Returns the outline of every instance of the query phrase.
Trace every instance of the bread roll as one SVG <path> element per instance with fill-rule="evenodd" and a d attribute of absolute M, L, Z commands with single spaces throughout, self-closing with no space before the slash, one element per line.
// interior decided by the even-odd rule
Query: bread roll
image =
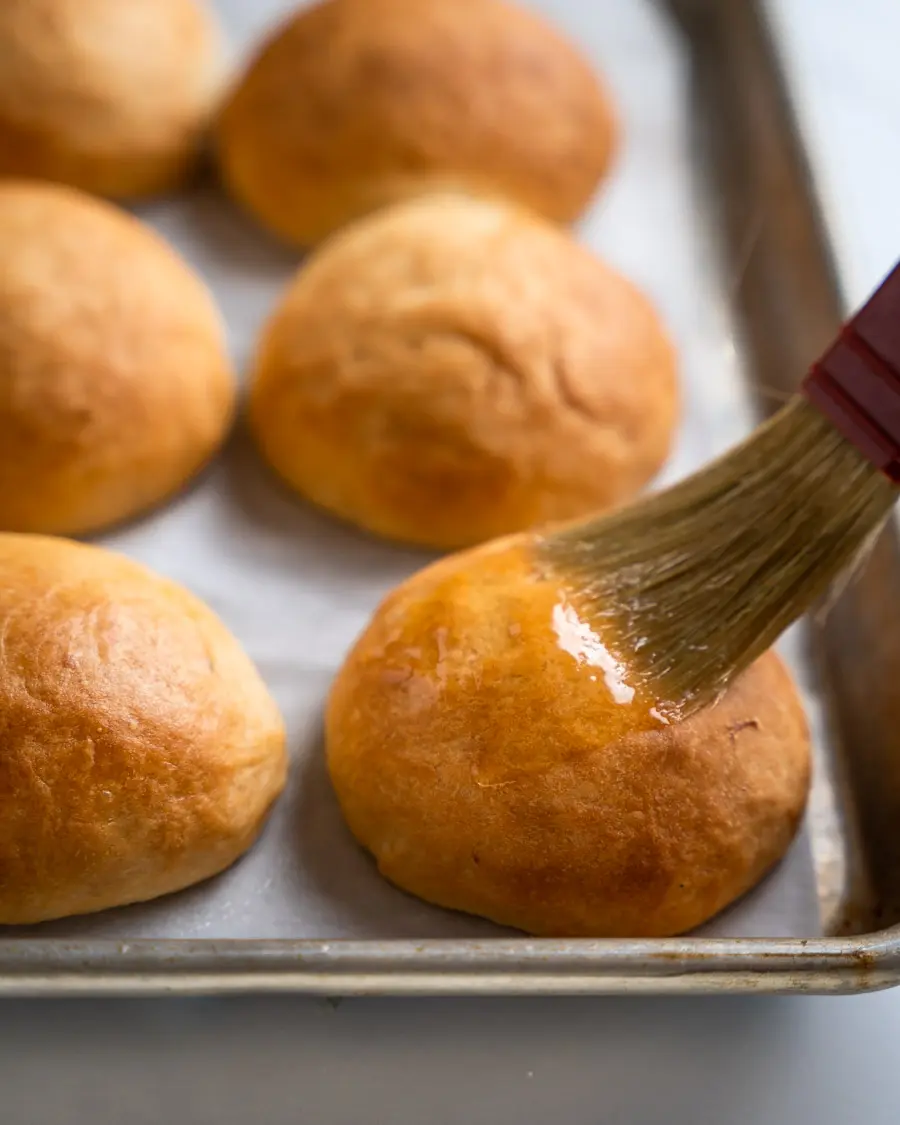
<path fill-rule="evenodd" d="M 30 923 L 145 900 L 182 888 L 222 871 L 250 846 L 285 781 L 284 731 L 277 708 L 248 658 L 214 614 L 186 591 L 129 560 L 99 548 L 40 536 L 0 534 L 0 924 Z"/>
<path fill-rule="evenodd" d="M 390 881 L 423 899 L 540 935 L 604 937 L 666 936 L 692 930 L 745 893 L 783 856 L 800 822 L 809 784 L 809 739 L 801 707 L 789 677 L 775 654 L 765 655 L 731 686 L 717 705 L 673 726 L 658 722 L 644 699 L 626 703 L 627 670 L 610 664 L 608 651 L 558 586 L 535 569 L 526 540 L 515 538 L 443 560 L 411 579 L 385 600 L 334 682 L 327 712 L 327 764 L 348 825 Z"/>
<path fill-rule="evenodd" d="M 0 7 L 0 176 L 33 177 L 62 182 L 94 193 L 119 198 L 135 198 L 168 190 L 180 181 L 196 158 L 199 143 L 221 89 L 224 70 L 219 33 L 206 6 L 196 0 L 2 0 Z"/>
<path fill-rule="evenodd" d="M 442 4 L 420 0 L 328 0 L 298 12 L 265 43 L 225 105 L 216 132 L 223 175 L 238 199 L 266 226 L 287 240 L 304 247 L 373 208 L 434 190 L 451 188 L 509 197 L 563 223 L 582 213 L 611 162 L 616 132 L 610 101 L 598 77 L 577 50 L 539 16 L 505 0 L 454 0 Z"/>
<path fill-rule="evenodd" d="M 117 208 L 69 189 L 48 184 L 8 181 L 0 186 L 0 530 L 80 534 L 120 521 L 156 504 L 181 487 L 212 455 L 228 430 L 236 393 L 220 318 L 204 285 L 156 234 Z"/>
<path fill-rule="evenodd" d="M 672 348 L 652 306 L 635 288 L 556 227 L 520 209 L 461 197 L 431 197 L 396 206 L 361 221 L 324 244 L 292 282 L 262 336 L 252 376 L 250 418 L 259 446 L 275 470 L 298 492 L 337 515 L 385 537 L 441 548 L 459 547 L 516 530 L 609 507 L 632 497 L 659 468 L 668 452 L 677 411 L 677 378 Z"/>

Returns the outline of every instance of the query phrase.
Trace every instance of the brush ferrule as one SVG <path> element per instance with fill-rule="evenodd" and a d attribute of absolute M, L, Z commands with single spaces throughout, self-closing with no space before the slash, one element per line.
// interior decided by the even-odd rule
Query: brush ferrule
<path fill-rule="evenodd" d="M 896 484 L 900 484 L 900 268 L 898 264 L 867 303 L 845 326 L 838 339 L 811 369 L 802 387 L 806 397 L 867 460 Z"/>

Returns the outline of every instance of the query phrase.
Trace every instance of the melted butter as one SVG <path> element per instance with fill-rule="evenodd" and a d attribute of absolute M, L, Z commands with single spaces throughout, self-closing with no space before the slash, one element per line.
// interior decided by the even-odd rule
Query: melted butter
<path fill-rule="evenodd" d="M 609 699 L 610 726 L 622 733 L 670 724 L 666 706 L 636 685 L 628 664 L 607 642 L 592 623 L 574 604 L 571 593 L 560 588 L 550 613 L 551 625 L 558 647 L 572 658 L 579 667 L 587 670 L 596 669 L 602 676 L 603 686 Z M 589 672 L 590 680 L 597 681 L 597 674 Z"/>
<path fill-rule="evenodd" d="M 582 620 L 574 606 L 568 603 L 563 595 L 561 601 L 554 606 L 552 612 L 552 622 L 560 649 L 572 656 L 579 663 L 599 668 L 603 674 L 605 683 L 614 703 L 628 706 L 634 702 L 635 688 L 627 682 L 627 668 L 615 658 L 588 622 Z"/>
<path fill-rule="evenodd" d="M 605 629 L 578 609 L 578 590 L 569 590 L 557 577 L 540 571 L 532 555 L 530 537 L 520 537 L 444 560 L 416 576 L 399 591 L 391 608 L 391 624 L 370 651 L 381 671 L 386 706 L 397 692 L 409 709 L 440 707 L 448 720 L 479 708 L 505 722 L 510 700 L 521 699 L 523 714 L 533 707 L 535 715 L 567 714 L 603 727 L 611 739 L 640 730 L 658 729 L 668 723 L 666 706 L 635 683 L 626 654 L 619 651 Z"/>

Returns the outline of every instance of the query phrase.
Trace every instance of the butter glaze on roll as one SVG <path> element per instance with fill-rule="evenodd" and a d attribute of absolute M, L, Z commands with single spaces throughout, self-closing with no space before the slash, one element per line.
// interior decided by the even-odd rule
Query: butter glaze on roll
<path fill-rule="evenodd" d="M 579 217 L 608 169 L 616 143 L 615 119 L 605 87 L 578 50 L 538 15 L 505 0 L 326 0 L 297 12 L 268 38 L 225 104 L 217 128 L 217 146 L 224 178 L 237 198 L 271 231 L 300 246 L 311 245 L 346 222 L 378 207 L 431 191 L 450 188 L 510 198 L 562 223 Z"/>
<path fill-rule="evenodd" d="M 809 786 L 810 754 L 806 723 L 795 689 L 778 657 L 767 653 L 729 687 L 717 705 L 676 724 L 661 723 L 646 700 L 629 691 L 627 665 L 616 662 L 557 583 L 535 567 L 528 538 L 517 537 L 440 561 L 412 578 L 388 596 L 349 656 L 332 689 L 327 712 L 327 754 L 331 777 L 349 827 L 392 883 L 428 901 L 539 935 L 605 937 L 673 936 L 696 928 L 749 890 L 785 853 L 801 820 Z"/>

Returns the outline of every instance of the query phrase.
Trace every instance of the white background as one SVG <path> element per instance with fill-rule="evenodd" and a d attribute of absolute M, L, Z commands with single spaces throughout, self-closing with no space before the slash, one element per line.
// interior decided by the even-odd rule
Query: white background
<path fill-rule="evenodd" d="M 7 1002 L 0 1006 L 0 1118 L 9 1125 L 124 1121 L 258 1125 L 286 1121 L 312 1125 L 487 1123 L 494 1125 L 707 1125 L 896 1125 L 900 1114 L 900 990 L 859 998 L 728 998 L 693 1000 L 346 1001 L 336 1007 L 321 1001 L 270 999 L 130 1002 Z M 855 297 L 863 297 L 900 251 L 900 3 L 888 0 L 772 0 L 788 33 L 805 107 Z"/>

